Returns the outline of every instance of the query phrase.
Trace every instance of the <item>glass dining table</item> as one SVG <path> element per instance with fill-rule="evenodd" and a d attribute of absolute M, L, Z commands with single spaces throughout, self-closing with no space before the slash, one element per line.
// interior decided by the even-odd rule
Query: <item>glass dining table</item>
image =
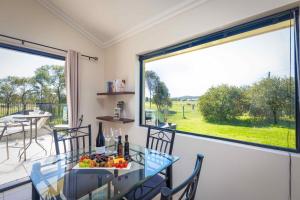
<path fill-rule="evenodd" d="M 173 156 L 143 147 L 138 145 L 130 144 L 130 149 L 131 165 L 130 169 L 73 169 L 78 162 L 81 155 L 87 155 L 95 152 L 93 147 L 90 153 L 84 150 L 80 150 L 67 153 L 24 162 L 24 166 L 32 182 L 32 199 L 66 199 L 70 200 L 77 199 L 121 199 L 131 192 L 133 192 L 149 179 L 155 175 L 170 168 L 180 157 Z M 114 149 L 109 150 L 113 153 Z"/>

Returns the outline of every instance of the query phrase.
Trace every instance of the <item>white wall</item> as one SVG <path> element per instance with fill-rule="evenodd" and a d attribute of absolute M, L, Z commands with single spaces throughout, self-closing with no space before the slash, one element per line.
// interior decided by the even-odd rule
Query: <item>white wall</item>
<path fill-rule="evenodd" d="M 81 93 L 79 101 L 81 109 L 80 113 L 84 114 L 84 123 L 91 123 L 95 129 L 96 123 L 96 116 L 100 115 L 103 109 L 97 101 L 96 92 L 102 90 L 103 82 L 103 67 L 104 61 L 102 49 L 99 48 L 52 14 L 48 10 L 44 8 L 35 0 L 0 0 L 0 33 L 3 34 L 28 40 L 52 46 L 63 49 L 71 49 L 76 50 L 86 55 L 95 56 L 99 57 L 99 62 L 93 62 L 83 58 L 81 59 L 80 72 L 80 78 L 81 80 L 80 85 Z M 93 130 L 94 134 L 96 129 Z"/>
<path fill-rule="evenodd" d="M 188 176 L 192 170 L 197 153 L 202 153 L 205 155 L 204 166 L 201 176 L 197 199 L 208 200 L 288 200 L 288 154 L 284 152 L 270 150 L 215 140 L 177 134 L 175 141 L 174 154 L 182 157 L 174 166 L 175 185 L 181 182 L 184 178 Z M 137 35 L 104 50 L 105 58 L 105 80 L 109 80 L 117 78 L 125 78 L 129 87 L 135 89 L 136 93 L 135 97 L 121 97 L 126 101 L 129 111 L 129 116 L 135 117 L 136 123 L 124 126 L 126 130 L 130 135 L 130 139 L 136 143 L 145 144 L 146 129 L 138 126 L 139 113 L 139 64 L 137 60 L 137 55 L 167 46 L 199 35 L 203 35 L 244 21 L 250 17 L 257 16 L 268 11 L 282 7 L 289 3 L 297 2 L 294 0 L 254 0 L 250 1 L 244 0 L 210 0 L 202 5 L 159 24 Z M 293 155 L 293 167 L 292 171 L 293 175 L 293 186 L 292 190 L 293 200 L 300 200 L 300 159 L 298 155 Z M 112 103 L 107 108 L 105 112 L 112 112 Z M 103 103 L 108 99 L 102 99 Z M 109 124 L 106 126 L 113 126 L 113 124 Z"/>
<path fill-rule="evenodd" d="M 255 0 L 249 1 L 243 0 L 211 0 L 201 6 L 155 26 L 150 29 L 109 48 L 104 50 L 105 64 L 105 69 L 103 69 L 103 51 L 87 40 L 60 20 L 52 15 L 33 0 L 0 0 L 0 33 L 22 38 L 61 48 L 77 50 L 85 54 L 99 57 L 100 61 L 96 63 L 82 59 L 81 72 L 81 83 L 82 93 L 80 97 L 82 112 L 85 116 L 85 121 L 93 124 L 95 129 L 96 123 L 95 117 L 104 113 L 111 113 L 113 104 L 117 97 L 106 97 L 96 98 L 95 93 L 104 89 L 103 80 L 109 80 L 117 78 L 126 78 L 129 88 L 137 91 L 135 96 L 122 97 L 128 104 L 128 116 L 135 117 L 136 123 L 123 126 L 130 135 L 130 139 L 137 143 L 145 144 L 146 129 L 138 127 L 138 69 L 137 54 L 143 53 L 182 41 L 198 35 L 202 35 L 228 26 L 232 24 L 238 23 L 242 20 L 295 1 L 296 0 Z M 193 167 L 196 153 L 200 152 L 205 155 L 204 167 L 201 176 L 197 199 L 212 200 L 286 200 L 288 196 L 288 160 L 287 153 L 268 150 L 208 139 L 177 134 L 174 153 L 182 158 L 174 165 L 175 185 L 184 179 L 191 171 Z M 298 155 L 293 155 L 293 200 L 300 200 L 300 159 Z M 112 126 L 115 124 L 108 124 L 105 126 Z"/>
<path fill-rule="evenodd" d="M 103 70 L 104 61 L 102 49 L 99 48 L 52 14 L 38 3 L 34 0 L 0 0 L 0 34 L 3 34 L 28 40 L 64 49 L 72 49 L 80 52 L 86 55 L 95 56 L 99 58 L 99 62 L 92 62 L 84 58 L 80 60 L 80 84 L 81 94 L 79 100 L 81 109 L 80 113 L 84 114 L 84 124 L 91 123 L 93 128 L 93 134 L 96 135 L 96 116 L 101 115 L 103 108 L 96 98 L 96 92 L 103 90 L 102 85 L 103 87 L 104 68 Z M 0 200 L 31 199 L 31 186 L 27 185 L 10 191 L 0 193 Z"/>

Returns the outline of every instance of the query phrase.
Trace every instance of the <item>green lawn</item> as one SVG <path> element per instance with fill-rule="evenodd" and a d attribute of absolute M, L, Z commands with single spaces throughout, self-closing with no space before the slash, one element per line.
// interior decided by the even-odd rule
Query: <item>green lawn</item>
<path fill-rule="evenodd" d="M 170 109 L 170 113 L 172 113 L 168 115 L 168 122 L 177 123 L 177 130 L 201 134 L 209 135 L 238 140 L 246 141 L 250 142 L 282 147 L 295 148 L 295 128 L 289 128 L 288 123 L 282 123 L 278 125 L 267 124 L 262 122 L 257 122 L 253 123 L 248 117 L 241 117 L 233 122 L 221 123 L 214 123 L 205 121 L 201 114 L 197 109 L 197 105 L 193 111 L 191 104 L 195 104 L 197 102 L 185 102 L 185 118 L 183 118 L 182 111 L 182 104 L 179 102 L 173 101 L 173 105 Z M 145 105 L 148 110 L 150 108 L 148 101 Z M 156 106 L 152 104 L 152 110 L 156 110 Z"/>

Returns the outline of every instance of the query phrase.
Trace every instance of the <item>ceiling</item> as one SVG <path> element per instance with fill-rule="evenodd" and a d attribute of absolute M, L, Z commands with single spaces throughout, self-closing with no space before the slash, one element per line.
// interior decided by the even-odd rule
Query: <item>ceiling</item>
<path fill-rule="evenodd" d="M 207 1 L 208 0 L 37 0 L 40 4 L 56 15 L 93 42 L 100 47 L 107 47 L 112 45 L 149 28 L 156 24 L 197 6 Z"/>

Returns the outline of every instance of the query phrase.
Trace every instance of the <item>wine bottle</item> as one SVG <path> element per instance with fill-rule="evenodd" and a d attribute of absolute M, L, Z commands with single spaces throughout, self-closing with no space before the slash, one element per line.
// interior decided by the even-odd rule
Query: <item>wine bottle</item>
<path fill-rule="evenodd" d="M 99 122 L 99 127 L 98 134 L 96 140 L 96 153 L 99 154 L 104 154 L 105 152 L 105 140 L 102 129 L 102 122 Z"/>
<path fill-rule="evenodd" d="M 119 136 L 118 137 L 118 146 L 117 153 L 118 151 L 118 156 L 123 156 L 123 145 L 121 139 L 123 137 Z"/>
<path fill-rule="evenodd" d="M 124 151 L 124 157 L 127 159 L 129 156 L 129 148 L 128 135 L 125 135 Z"/>

